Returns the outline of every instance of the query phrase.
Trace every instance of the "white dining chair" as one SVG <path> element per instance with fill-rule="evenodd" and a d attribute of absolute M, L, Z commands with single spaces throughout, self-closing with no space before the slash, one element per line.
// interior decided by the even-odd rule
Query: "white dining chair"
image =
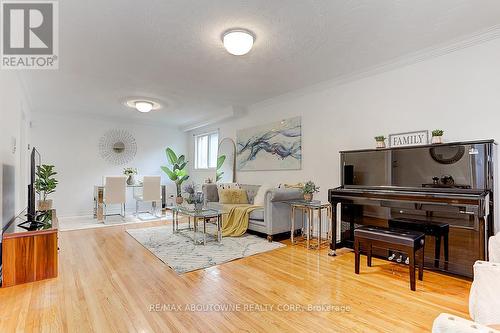
<path fill-rule="evenodd" d="M 109 176 L 104 178 L 104 201 L 103 199 L 104 207 L 104 220 L 108 216 L 115 215 L 119 215 L 123 218 L 125 218 L 126 200 L 126 176 Z M 120 214 L 107 214 L 107 209 L 108 205 L 117 205 L 120 204 Z"/>
<path fill-rule="evenodd" d="M 158 209 L 157 208 L 157 203 L 162 201 L 161 192 L 161 176 L 143 176 L 143 182 L 142 193 L 134 193 L 134 197 L 136 201 L 136 217 L 139 213 L 139 203 L 144 202 L 151 202 L 152 206 L 152 212 L 148 212 L 156 217 L 160 217 L 162 216 L 157 214 Z"/>

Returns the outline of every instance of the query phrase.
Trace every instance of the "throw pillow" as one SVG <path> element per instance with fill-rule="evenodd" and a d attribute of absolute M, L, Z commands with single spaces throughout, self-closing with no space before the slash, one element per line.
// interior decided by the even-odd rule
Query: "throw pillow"
<path fill-rule="evenodd" d="M 263 185 L 258 189 L 257 193 L 254 198 L 253 204 L 259 206 L 264 206 L 265 200 L 265 196 L 268 190 L 270 190 L 274 188 L 274 186 L 270 185 Z"/>
<path fill-rule="evenodd" d="M 233 189 L 219 189 L 219 203 L 224 204 L 248 204 L 248 199 L 247 194 L 245 190 L 241 189 L 231 188 Z"/>

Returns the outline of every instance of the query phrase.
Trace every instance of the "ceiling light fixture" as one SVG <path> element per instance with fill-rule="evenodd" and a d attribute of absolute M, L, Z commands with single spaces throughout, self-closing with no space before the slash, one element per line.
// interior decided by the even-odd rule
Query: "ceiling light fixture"
<path fill-rule="evenodd" d="M 135 104 L 135 108 L 140 112 L 145 113 L 150 112 L 153 108 L 153 103 L 146 101 L 136 101 Z"/>
<path fill-rule="evenodd" d="M 225 32 L 222 37 L 223 44 L 226 49 L 229 53 L 237 56 L 246 54 L 252 49 L 254 42 L 255 38 L 253 34 L 247 30 L 239 29 L 232 29 Z"/>
<path fill-rule="evenodd" d="M 142 113 L 147 113 L 153 110 L 157 110 L 161 108 L 162 106 L 160 103 L 152 99 L 141 97 L 136 97 L 132 98 L 132 97 L 124 101 L 124 104 L 129 107 L 134 109 Z"/>

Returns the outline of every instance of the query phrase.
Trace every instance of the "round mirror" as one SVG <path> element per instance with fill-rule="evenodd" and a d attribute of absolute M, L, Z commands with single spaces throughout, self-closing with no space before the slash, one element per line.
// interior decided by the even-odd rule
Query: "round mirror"
<path fill-rule="evenodd" d="M 230 138 L 225 138 L 220 141 L 218 148 L 217 163 L 216 170 L 216 174 L 215 178 L 217 183 L 233 183 L 235 180 L 235 165 L 236 149 L 235 142 Z"/>
<path fill-rule="evenodd" d="M 116 142 L 113 146 L 113 148 L 112 148 L 114 152 L 118 153 L 122 153 L 125 149 L 125 144 L 122 142 Z"/>
<path fill-rule="evenodd" d="M 430 148 L 430 154 L 433 160 L 441 164 L 453 164 L 457 162 L 464 156 L 465 150 L 464 146 L 439 146 Z"/>

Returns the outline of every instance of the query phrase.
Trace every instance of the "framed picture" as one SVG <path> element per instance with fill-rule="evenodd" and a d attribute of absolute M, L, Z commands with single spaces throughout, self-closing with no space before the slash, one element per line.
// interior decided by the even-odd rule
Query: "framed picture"
<path fill-rule="evenodd" d="M 301 117 L 295 117 L 271 123 L 261 126 L 238 130 L 236 134 L 237 142 L 237 170 L 241 171 L 260 170 L 293 170 L 301 168 L 302 152 L 302 144 L 301 121 Z"/>
<path fill-rule="evenodd" d="M 404 133 L 390 134 L 388 138 L 389 143 L 389 147 L 400 147 L 407 146 L 424 145 L 429 144 L 429 134 L 428 130 L 423 130 L 421 131 L 406 132 Z"/>

